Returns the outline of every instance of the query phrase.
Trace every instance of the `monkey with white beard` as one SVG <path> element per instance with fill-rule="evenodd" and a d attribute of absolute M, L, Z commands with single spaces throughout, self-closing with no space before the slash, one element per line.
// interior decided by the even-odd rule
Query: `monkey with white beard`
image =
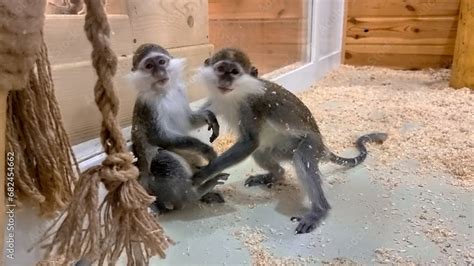
<path fill-rule="evenodd" d="M 207 124 L 213 132 L 210 141 L 214 141 L 219 134 L 219 125 L 213 113 L 207 110 L 192 111 L 188 102 L 183 75 L 185 60 L 172 57 L 167 50 L 156 44 L 143 44 L 136 51 L 133 57 L 132 70 L 128 77 L 138 92 L 133 114 L 132 133 L 133 152 L 137 158 L 137 165 L 140 171 L 139 181 L 149 193 L 156 197 L 155 207 L 161 212 L 182 208 L 188 203 L 200 200 L 207 202 L 225 202 L 220 194 L 212 191 L 215 186 L 224 182 L 229 174 L 215 174 L 207 181 L 199 185 L 193 186 L 191 178 L 194 172 L 202 166 L 201 158 L 205 158 L 209 162 L 216 158 L 217 154 L 212 147 L 189 135 L 189 131 Z"/>
<path fill-rule="evenodd" d="M 344 158 L 336 155 L 325 146 L 313 115 L 300 99 L 284 88 L 272 82 L 256 77 L 255 70 L 246 54 L 237 49 L 227 48 L 219 51 L 205 61 L 205 65 L 199 74 L 210 91 L 209 102 L 202 108 L 211 110 L 222 117 L 238 135 L 237 141 L 234 145 L 195 174 L 192 180 L 198 185 L 208 181 L 210 176 L 236 164 L 251 155 L 260 167 L 269 172 L 249 177 L 245 182 L 246 186 L 263 185 L 269 186 L 284 177 L 284 171 L 279 162 L 289 161 L 293 163 L 298 177 L 311 201 L 311 210 L 302 216 L 291 218 L 299 223 L 296 229 L 297 234 L 311 232 L 328 213 L 330 206 L 325 197 L 321 184 L 321 179 L 318 165 L 320 161 L 329 160 L 334 163 L 347 166 L 356 166 L 365 160 L 367 153 L 364 143 L 369 142 L 382 143 L 388 136 L 384 133 L 374 133 L 361 136 L 356 142 L 356 146 L 360 154 L 353 158 Z"/>

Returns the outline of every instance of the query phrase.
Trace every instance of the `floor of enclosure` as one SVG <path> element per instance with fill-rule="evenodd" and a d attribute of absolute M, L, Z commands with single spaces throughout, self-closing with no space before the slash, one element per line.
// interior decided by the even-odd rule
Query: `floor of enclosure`
<path fill-rule="evenodd" d="M 294 235 L 295 223 L 290 222 L 290 217 L 304 212 L 303 194 L 290 171 L 285 182 L 270 189 L 243 187 L 243 181 L 249 174 L 260 171 L 250 159 L 227 171 L 231 176 L 229 182 L 221 189 L 227 202 L 219 205 L 201 205 L 159 217 L 166 231 L 177 243 L 169 249 L 165 260 L 153 259 L 151 265 L 168 265 L 255 264 L 274 265 L 279 262 L 290 264 L 324 264 L 343 265 L 385 263 L 432 263 L 440 265 L 474 263 L 473 227 L 472 159 L 466 158 L 466 154 L 474 154 L 474 143 L 472 136 L 474 122 L 473 93 L 467 90 L 456 91 L 446 88 L 449 71 L 408 72 L 369 68 L 356 68 L 343 66 L 316 85 L 313 90 L 300 95 L 314 113 L 328 146 L 343 155 L 351 155 L 356 152 L 349 145 L 360 134 L 376 130 L 389 132 L 390 138 L 385 145 L 369 145 L 369 157 L 362 165 L 347 170 L 328 164 L 322 167 L 325 193 L 332 207 L 329 217 L 312 234 Z"/>

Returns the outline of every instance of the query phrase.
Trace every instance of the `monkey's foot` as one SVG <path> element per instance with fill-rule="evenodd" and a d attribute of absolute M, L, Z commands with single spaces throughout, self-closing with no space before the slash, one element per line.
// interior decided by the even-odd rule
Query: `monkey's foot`
<path fill-rule="evenodd" d="M 209 192 L 201 197 L 200 201 L 207 204 L 220 203 L 225 203 L 225 201 L 223 197 L 220 193 L 216 192 Z"/>
<path fill-rule="evenodd" d="M 153 202 L 149 207 L 154 214 L 159 215 L 167 213 L 173 210 L 167 208 L 162 204 L 157 202 Z"/>
<path fill-rule="evenodd" d="M 302 217 L 293 217 L 292 216 L 291 221 L 295 222 L 295 221 L 299 222 L 295 232 L 297 234 L 301 234 L 308 233 L 314 230 L 322 219 L 326 216 L 327 212 L 328 211 L 319 213 L 315 212 L 311 212 L 307 214 Z"/>
<path fill-rule="evenodd" d="M 271 188 L 275 182 L 276 180 L 273 174 L 261 174 L 259 175 L 255 175 L 251 176 L 245 181 L 245 185 L 246 187 L 250 187 L 260 185 L 265 185 L 269 188 Z"/>

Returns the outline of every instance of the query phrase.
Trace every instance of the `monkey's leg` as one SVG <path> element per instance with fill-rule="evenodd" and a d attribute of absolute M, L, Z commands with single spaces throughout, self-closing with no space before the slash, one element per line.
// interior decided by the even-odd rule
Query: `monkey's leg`
<path fill-rule="evenodd" d="M 151 210 L 155 213 L 159 214 L 163 214 L 167 213 L 171 211 L 171 209 L 168 209 L 165 205 L 165 204 L 154 201 L 150 206 Z"/>
<path fill-rule="evenodd" d="M 212 178 L 212 179 L 197 187 L 196 192 L 201 201 L 208 203 L 221 203 L 225 202 L 223 198 L 219 193 L 215 192 L 211 192 L 213 188 L 217 185 L 222 184 L 228 179 L 229 174 L 223 173 L 221 173 Z"/>
<path fill-rule="evenodd" d="M 248 187 L 259 185 L 265 185 L 270 188 L 271 188 L 273 184 L 282 178 L 284 173 L 284 169 L 280 165 L 274 158 L 274 154 L 270 150 L 266 150 L 262 151 L 257 149 L 252 155 L 257 164 L 262 168 L 268 171 L 268 173 L 250 176 L 245 182 L 245 186 Z"/>
<path fill-rule="evenodd" d="M 217 192 L 213 192 L 211 191 L 201 197 L 200 201 L 207 204 L 220 203 L 225 203 L 225 201 L 221 193 Z"/>
<path fill-rule="evenodd" d="M 292 221 L 298 221 L 299 223 L 296 229 L 296 234 L 308 233 L 314 230 L 318 224 L 327 214 L 330 208 L 330 206 L 325 197 L 321 184 L 322 183 L 318 166 L 318 163 L 324 152 L 316 149 L 318 143 L 310 136 L 308 136 L 299 144 L 293 156 L 294 166 L 298 177 L 306 190 L 311 202 L 311 211 L 302 217 L 292 217 Z"/>

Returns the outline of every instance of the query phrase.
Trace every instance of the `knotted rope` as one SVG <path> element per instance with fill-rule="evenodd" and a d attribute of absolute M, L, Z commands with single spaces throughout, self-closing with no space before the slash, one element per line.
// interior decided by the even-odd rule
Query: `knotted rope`
<path fill-rule="evenodd" d="M 75 160 L 67 135 L 62 123 L 59 107 L 55 97 L 49 60 L 45 43 L 43 42 L 33 68 L 30 72 L 28 84 L 23 90 L 11 91 L 8 96 L 7 143 L 7 151 L 15 153 L 15 179 L 16 199 L 18 204 L 26 202 L 30 205 L 40 205 L 40 214 L 50 217 L 55 216 L 60 211 L 64 210 L 72 196 L 72 184 L 75 180 L 75 174 L 72 164 Z M 76 173 L 80 172 L 76 166 Z"/>
<path fill-rule="evenodd" d="M 44 21 L 45 0 L 19 0 L 15 1 L 0 0 L 0 90 L 11 90 L 8 95 L 7 105 L 0 108 L 7 111 L 6 123 L 6 151 L 14 156 L 8 171 L 15 174 L 8 177 L 14 179 L 14 192 L 12 186 L 7 185 L 8 204 L 29 205 L 39 209 L 41 215 L 51 217 L 56 215 L 66 207 L 72 195 L 72 184 L 75 178 L 73 163 L 74 159 L 65 129 L 62 124 L 58 104 L 55 97 L 47 51 L 42 32 Z M 4 147 L 0 147 L 2 154 Z"/>
<path fill-rule="evenodd" d="M 149 196 L 137 180 L 139 172 L 137 168 L 132 164 L 133 156 L 127 149 L 116 117 L 118 112 L 119 102 L 116 96 L 112 79 L 117 69 L 117 58 L 110 46 L 110 29 L 105 11 L 101 0 L 85 0 L 87 10 L 84 27 L 87 37 L 93 46 L 92 63 L 98 76 L 98 80 L 94 88 L 95 100 L 103 118 L 100 135 L 101 141 L 107 157 L 100 166 L 94 167 L 83 173 L 75 189 L 73 198 L 66 212 L 62 222 L 47 248 L 46 258 L 59 258 L 67 264 L 82 257 L 90 262 L 98 261 L 101 266 L 105 261 L 110 265 L 115 265 L 124 249 L 128 260 L 128 265 L 146 265 L 152 256 L 166 257 L 164 251 L 172 242 L 164 233 L 161 227 L 147 210 L 148 206 L 154 201 L 154 197 Z M 109 192 L 100 206 L 98 194 L 100 180 Z M 41 263 L 47 262 L 51 264 L 53 261 L 47 259 Z"/>

